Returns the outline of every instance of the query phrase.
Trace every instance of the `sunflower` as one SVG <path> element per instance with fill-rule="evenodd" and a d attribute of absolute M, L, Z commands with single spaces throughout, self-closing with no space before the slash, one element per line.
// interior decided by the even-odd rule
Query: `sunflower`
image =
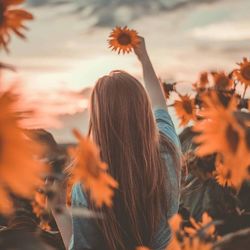
<path fill-rule="evenodd" d="M 172 236 L 167 249 L 170 250 L 180 250 L 182 249 L 180 245 L 181 243 L 179 242 L 184 240 L 183 239 L 185 236 L 184 232 L 182 229 L 183 220 L 180 214 L 175 214 L 170 218 L 168 222 L 170 226 L 171 230 L 173 234 L 173 236 Z"/>
<path fill-rule="evenodd" d="M 31 20 L 33 19 L 33 15 L 25 10 L 21 9 L 13 9 L 13 6 L 21 4 L 25 2 L 25 0 L 1 0 L 0 3 L 0 48 L 3 47 L 7 52 L 8 50 L 8 44 L 11 40 L 10 35 L 11 30 L 13 32 L 18 36 L 23 39 L 25 39 L 25 35 L 24 35 L 22 30 L 27 29 L 23 24 L 24 21 Z"/>
<path fill-rule="evenodd" d="M 189 96 L 187 95 L 180 95 L 179 93 L 179 96 L 181 100 L 176 100 L 174 103 L 174 107 L 177 115 L 180 120 L 181 120 L 180 125 L 180 126 L 184 126 L 188 124 L 190 120 L 196 120 L 195 100 Z"/>
<path fill-rule="evenodd" d="M 212 250 L 212 246 L 214 246 L 210 243 L 204 242 L 202 241 L 197 237 L 193 239 L 192 240 L 188 238 L 185 238 L 183 243 L 182 246 L 182 250 Z"/>
<path fill-rule="evenodd" d="M 137 250 L 151 250 L 147 247 L 144 246 L 140 246 L 135 249 Z"/>
<path fill-rule="evenodd" d="M 216 169 L 214 173 L 215 178 L 218 184 L 224 187 L 228 186 L 231 187 L 238 187 L 244 178 L 244 173 L 242 170 L 242 168 L 238 168 L 238 165 L 237 167 L 232 165 L 225 165 L 223 161 L 223 158 L 219 153 L 216 160 Z"/>
<path fill-rule="evenodd" d="M 215 177 L 216 181 L 222 186 L 229 186 L 239 190 L 244 180 L 248 179 L 248 166 L 250 163 L 249 159 L 250 153 L 243 150 L 245 152 L 240 154 L 239 154 L 234 157 L 232 156 L 227 157 L 226 160 L 221 161 L 221 157 L 218 158 L 216 166 Z"/>
<path fill-rule="evenodd" d="M 112 50 L 117 51 L 118 49 L 118 53 L 119 55 L 122 50 L 123 54 L 128 53 L 130 53 L 134 47 L 135 48 L 140 42 L 140 38 L 139 40 L 138 34 L 135 30 L 129 29 L 128 29 L 126 25 L 124 28 L 118 27 L 114 28 L 109 37 L 110 39 L 108 40 L 109 44 L 109 48 L 112 48 Z"/>
<path fill-rule="evenodd" d="M 82 181 L 85 189 L 90 191 L 90 195 L 91 199 L 95 202 L 97 207 L 101 207 L 104 203 L 108 206 L 112 206 L 112 197 L 114 193 L 113 189 L 118 187 L 118 183 L 107 173 L 107 165 L 101 161 L 100 157 L 99 150 L 96 145 L 92 143 L 89 139 L 82 136 L 78 131 L 74 131 L 74 133 L 79 142 L 78 148 L 71 148 L 69 151 L 70 155 L 75 159 L 75 166 L 73 169 L 72 177 L 74 181 Z"/>
<path fill-rule="evenodd" d="M 227 90 L 231 89 L 233 85 L 233 83 L 232 79 L 231 79 L 223 72 L 213 72 L 210 74 L 212 74 L 214 81 L 214 83 L 215 89 L 220 91 Z"/>
<path fill-rule="evenodd" d="M 196 154 L 201 157 L 204 156 L 219 152 L 230 153 L 234 154 L 237 149 L 238 143 L 240 139 L 240 133 L 242 136 L 242 129 L 233 115 L 233 113 L 236 109 L 236 102 L 233 98 L 226 109 L 219 100 L 218 95 L 214 92 L 208 93 L 210 94 L 203 95 L 202 100 L 204 104 L 204 108 L 198 113 L 204 118 L 194 124 L 193 130 L 199 134 L 194 138 L 194 142 L 200 144 L 196 151 Z"/>
<path fill-rule="evenodd" d="M 43 163 L 37 160 L 41 155 L 43 150 L 39 145 L 32 141 L 28 141 L 19 125 L 19 120 L 14 111 L 17 103 L 17 97 L 10 92 L 6 92 L 0 95 L 0 105 L 1 109 L 0 116 L 0 180 L 1 178 L 0 187 L 1 202 L 0 205 L 0 212 L 5 213 L 11 212 L 12 205 L 9 196 L 9 191 L 22 197 L 30 198 L 35 194 L 35 190 L 42 182 L 41 176 L 46 169 Z"/>
<path fill-rule="evenodd" d="M 160 81 L 162 85 L 164 92 L 165 98 L 168 99 L 169 99 L 171 92 L 174 92 L 176 89 L 176 84 L 178 83 L 174 82 L 176 83 L 170 83 L 162 82 Z"/>
<path fill-rule="evenodd" d="M 206 235 L 210 236 L 214 235 L 215 231 L 215 227 L 214 224 L 212 224 L 211 225 L 212 221 L 213 221 L 211 217 L 209 216 L 207 212 L 204 212 L 202 215 L 201 221 L 200 222 L 196 222 L 191 216 L 190 221 L 192 227 L 185 227 L 184 230 L 187 233 L 192 236 L 194 236 L 199 230 L 203 230 L 203 233 L 208 234 Z M 210 225 L 212 226 L 207 226 Z"/>
<path fill-rule="evenodd" d="M 233 187 L 238 190 L 239 190 L 244 180 L 250 179 L 249 178 L 248 166 L 250 165 L 250 149 L 248 149 L 247 142 L 247 138 L 246 134 L 242 134 L 242 138 L 239 142 L 238 151 L 234 154 L 218 154 L 216 161 L 215 179 L 216 179 L 218 183 L 222 186 L 229 186 Z"/>
<path fill-rule="evenodd" d="M 193 130 L 199 134 L 194 138 L 194 142 L 199 144 L 199 146 L 196 150 L 196 154 L 201 157 L 215 153 L 218 154 L 216 161 L 216 172 L 215 172 L 217 181 L 222 185 L 230 185 L 239 188 L 242 182 L 247 177 L 247 168 L 250 164 L 250 150 L 248 146 L 247 132 L 247 128 L 245 124 L 239 121 L 235 114 L 236 106 L 237 101 L 233 98 L 226 109 L 219 101 L 216 93 L 213 92 L 209 95 L 202 98 L 205 103 L 205 108 L 200 112 L 204 119 L 199 121 L 194 125 Z"/>
<path fill-rule="evenodd" d="M 246 89 L 249 85 L 250 87 L 250 62 L 247 58 L 243 58 L 243 62 L 237 64 L 240 66 L 240 69 L 237 69 L 234 73 L 234 75 L 239 82 L 244 85 Z"/>
<path fill-rule="evenodd" d="M 32 203 L 32 206 L 34 214 L 39 218 L 44 212 L 46 208 L 46 196 L 42 193 L 37 191 L 34 196 L 34 199 Z"/>
<path fill-rule="evenodd" d="M 182 218 L 179 214 L 175 214 L 169 221 L 169 224 L 173 235 L 167 248 L 169 250 L 211 250 L 212 248 L 212 244 L 208 242 L 204 242 L 199 238 L 199 234 L 193 235 L 187 235 L 185 226 L 183 229 L 183 227 L 184 223 Z M 205 230 L 206 234 L 210 235 L 214 234 L 215 229 L 214 225 L 207 227 L 212 221 L 212 220 L 208 215 L 207 213 L 204 213 L 202 217 L 202 222 L 196 222 L 193 218 L 191 224 L 198 230 L 202 229 Z"/>
<path fill-rule="evenodd" d="M 208 77 L 208 73 L 206 72 L 202 72 L 200 75 L 199 80 L 195 83 L 193 84 L 194 90 L 199 91 L 197 92 L 204 90 L 205 90 L 205 89 L 209 82 Z"/>
<path fill-rule="evenodd" d="M 227 186 L 233 187 L 232 177 L 232 173 L 231 169 L 226 167 L 220 162 L 218 162 L 216 166 L 216 170 L 214 174 L 215 176 L 215 178 L 218 184 L 224 187 Z"/>

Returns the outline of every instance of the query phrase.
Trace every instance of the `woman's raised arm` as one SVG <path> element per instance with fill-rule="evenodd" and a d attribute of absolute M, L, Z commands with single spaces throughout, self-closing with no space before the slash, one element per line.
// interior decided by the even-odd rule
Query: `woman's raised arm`
<path fill-rule="evenodd" d="M 146 48 L 145 41 L 143 37 L 140 37 L 140 44 L 135 48 L 134 49 L 135 53 L 137 56 L 142 65 L 144 81 L 145 82 L 145 86 L 149 94 L 153 108 L 157 107 L 160 108 L 167 108 L 166 103 L 166 101 L 164 95 L 163 90 L 155 72 L 152 64 L 148 55 Z"/>

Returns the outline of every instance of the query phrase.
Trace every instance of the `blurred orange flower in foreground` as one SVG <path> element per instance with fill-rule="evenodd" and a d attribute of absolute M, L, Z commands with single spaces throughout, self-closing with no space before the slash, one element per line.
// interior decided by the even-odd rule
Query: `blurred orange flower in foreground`
<path fill-rule="evenodd" d="M 130 53 L 134 47 L 136 47 L 140 42 L 137 32 L 134 30 L 129 29 L 125 26 L 124 28 L 118 27 L 115 28 L 110 35 L 110 39 L 108 40 L 109 44 L 109 47 L 116 51 L 118 50 L 118 53 L 119 55 L 122 50 L 123 54 L 128 53 Z"/>
<path fill-rule="evenodd" d="M 101 161 L 98 147 L 90 141 L 87 137 L 83 137 L 79 132 L 75 130 L 74 133 L 79 142 L 78 147 L 69 149 L 69 152 L 72 158 L 75 159 L 75 165 L 72 172 L 72 177 L 74 181 L 82 181 L 83 186 L 86 190 L 90 191 L 90 195 L 91 199 L 95 202 L 97 207 L 101 207 L 104 203 L 108 206 L 112 206 L 112 198 L 114 193 L 113 189 L 118 187 L 118 183 L 107 173 L 108 165 Z"/>
<path fill-rule="evenodd" d="M 46 169 L 43 163 L 38 160 L 43 151 L 41 147 L 33 141 L 27 139 L 19 126 L 19 120 L 14 110 L 18 98 L 10 92 L 6 92 L 1 94 L 0 95 L 0 153 L 0 193 L 1 199 L 0 208 L 0 212 L 5 213 L 11 212 L 11 201 L 9 198 L 9 191 L 26 198 L 32 197 L 35 193 L 35 189 L 42 184 L 42 180 L 41 176 Z"/>
<path fill-rule="evenodd" d="M 239 188 L 243 180 L 247 178 L 247 169 L 250 164 L 250 151 L 248 144 L 249 137 L 247 133 L 248 129 L 247 125 L 243 121 L 239 122 L 235 115 L 237 108 L 237 100 L 233 97 L 226 108 L 223 105 L 214 91 L 208 94 L 203 96 L 204 109 L 199 112 L 203 118 L 194 125 L 193 130 L 199 134 L 194 138 L 194 142 L 200 144 L 196 151 L 197 155 L 202 157 L 210 154 L 217 153 L 216 168 L 215 175 L 219 184 L 224 185 L 231 185 L 237 188 Z"/>
<path fill-rule="evenodd" d="M 202 100 L 204 104 L 204 109 L 201 110 L 199 114 L 204 118 L 199 121 L 194 125 L 193 130 L 201 134 L 195 137 L 195 142 L 199 144 L 199 146 L 196 152 L 198 156 L 203 156 L 211 154 L 217 152 L 234 153 L 236 145 L 235 146 L 236 141 L 231 138 L 232 132 L 240 128 L 234 116 L 233 117 L 233 112 L 236 111 L 236 103 L 235 99 L 232 99 L 227 108 L 224 107 L 217 96 L 216 92 L 210 92 L 207 94 L 202 96 Z"/>
<path fill-rule="evenodd" d="M 187 95 L 179 95 L 179 96 L 181 100 L 176 100 L 174 103 L 174 107 L 177 115 L 180 120 L 180 126 L 184 126 L 188 124 L 190 120 L 196 120 L 196 116 L 195 101 L 194 99 Z"/>
<path fill-rule="evenodd" d="M 212 244 L 210 243 L 206 243 L 202 242 L 199 238 L 194 238 L 191 242 L 190 239 L 186 238 L 185 237 L 182 250 L 211 250 L 212 248 Z"/>
<path fill-rule="evenodd" d="M 11 39 L 10 34 L 11 30 L 13 32 L 18 36 L 24 40 L 25 36 L 22 31 L 22 30 L 27 29 L 23 24 L 23 22 L 28 20 L 32 20 L 33 18 L 32 14 L 22 9 L 13 9 L 13 6 L 21 4 L 25 2 L 25 0 L 1 0 L 0 3 L 0 49 L 2 46 L 5 50 L 9 51 L 7 47 Z"/>
<path fill-rule="evenodd" d="M 182 218 L 179 214 L 175 214 L 169 221 L 169 224 L 173 235 L 169 244 L 166 249 L 167 250 L 210 250 L 212 249 L 212 245 L 211 243 L 202 241 L 199 237 L 199 234 L 192 235 L 188 235 L 185 233 L 187 229 L 182 227 Z M 196 222 L 193 218 L 192 221 L 192 225 L 198 230 L 204 230 L 207 226 L 212 220 L 211 219 L 207 214 L 203 215 L 202 222 Z M 209 234 L 214 232 L 214 229 L 208 229 L 211 227 L 209 227 L 205 230 L 211 230 L 205 232 L 209 233 Z"/>
<path fill-rule="evenodd" d="M 201 229 L 212 222 L 212 218 L 209 216 L 207 212 L 206 212 L 202 214 L 202 218 L 201 222 L 196 222 L 191 216 L 190 220 L 192 227 L 187 227 L 183 230 L 186 232 L 190 235 L 194 235 L 198 232 L 196 231 Z M 215 232 L 215 227 L 212 223 L 212 225 L 206 228 L 203 232 L 209 235 L 213 235 Z"/>
<path fill-rule="evenodd" d="M 135 249 L 137 250 L 151 250 L 149 248 L 142 246 L 140 246 Z"/>

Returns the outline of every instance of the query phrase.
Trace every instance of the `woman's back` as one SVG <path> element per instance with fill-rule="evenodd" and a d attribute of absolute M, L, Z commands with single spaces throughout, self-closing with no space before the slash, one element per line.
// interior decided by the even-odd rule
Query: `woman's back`
<path fill-rule="evenodd" d="M 148 245 L 151 249 L 156 250 L 165 249 L 170 237 L 170 230 L 167 224 L 167 219 L 178 211 L 179 204 L 180 186 L 180 169 L 176 169 L 175 160 L 171 154 L 171 148 L 169 152 L 162 152 L 162 157 L 165 163 L 167 173 L 165 182 L 168 184 L 168 190 L 166 194 L 166 197 L 168 201 L 168 209 L 166 212 L 166 217 L 163 216 L 155 233 L 150 245 Z M 85 219 L 78 217 L 74 217 L 73 220 L 73 241 L 71 245 L 71 249 L 77 250 L 81 250 L 82 248 L 97 249 L 103 248 L 104 244 L 103 242 L 102 235 L 95 221 L 91 218 Z M 161 108 L 162 109 L 156 109 L 154 113 L 159 132 L 168 138 L 177 150 L 180 150 L 180 145 L 178 137 L 176 134 L 173 123 L 170 116 L 166 110 Z M 72 196 L 72 206 L 89 207 L 88 202 L 87 196 L 83 191 L 80 183 L 78 183 L 73 187 Z M 124 217 L 124 221 L 128 218 Z"/>

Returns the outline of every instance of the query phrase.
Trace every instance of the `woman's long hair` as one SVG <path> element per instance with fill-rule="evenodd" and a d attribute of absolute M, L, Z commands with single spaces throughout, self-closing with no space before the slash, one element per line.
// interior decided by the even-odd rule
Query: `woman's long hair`
<path fill-rule="evenodd" d="M 101 209 L 105 218 L 97 222 L 106 245 L 101 249 L 118 250 L 133 249 L 139 245 L 150 246 L 154 235 L 158 228 L 161 220 L 166 216 L 167 206 L 167 182 L 166 163 L 162 160 L 160 144 L 160 135 L 157 129 L 149 98 L 144 88 L 139 81 L 130 75 L 122 71 L 113 71 L 110 74 L 99 79 L 94 88 L 91 96 L 90 107 L 90 113 L 89 134 L 100 149 L 102 160 L 108 164 L 109 168 L 109 173 L 119 182 L 119 187 L 114 197 L 112 209 L 105 207 Z M 163 139 L 168 148 L 171 148 L 171 144 L 164 137 Z M 96 209 L 91 202 L 91 208 Z"/>

